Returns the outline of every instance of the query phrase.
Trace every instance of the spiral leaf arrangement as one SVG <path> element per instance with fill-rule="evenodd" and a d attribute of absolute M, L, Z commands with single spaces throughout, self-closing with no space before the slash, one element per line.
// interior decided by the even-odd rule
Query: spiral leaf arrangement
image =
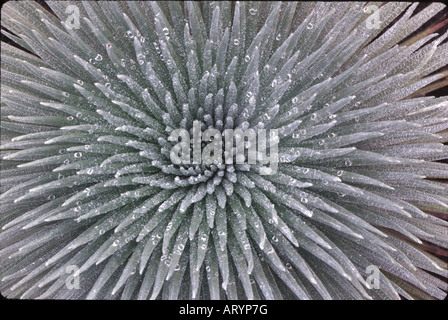
<path fill-rule="evenodd" d="M 21 298 L 120 299 L 443 299 L 447 290 L 447 264 L 426 251 L 428 243 L 447 249 L 448 186 L 436 179 L 448 179 L 448 165 L 435 161 L 447 158 L 448 99 L 414 94 L 447 74 L 439 71 L 448 62 L 447 34 L 428 34 L 416 39 L 410 36 L 445 7 L 434 3 L 415 13 L 417 4 L 387 2 L 378 9 L 380 28 L 371 28 L 366 3 L 150 2 L 94 2 L 48 1 L 52 14 L 34 2 L 8 2 L 2 9 L 2 32 L 22 48 L 2 43 L 1 122 L 2 136 L 0 242 L 0 286 L 2 295 Z M 170 133 L 179 127 L 191 131 L 194 121 L 200 121 L 202 129 L 278 129 L 279 165 L 275 175 L 259 175 L 259 164 L 172 164 Z M 66 20 L 67 5 L 78 6 L 80 29 L 71 28 Z M 80 289 L 68 290 L 68 266 L 78 267 L 73 275 L 80 277 Z M 378 267 L 379 286 L 375 288 L 367 281 L 369 266 Z"/>

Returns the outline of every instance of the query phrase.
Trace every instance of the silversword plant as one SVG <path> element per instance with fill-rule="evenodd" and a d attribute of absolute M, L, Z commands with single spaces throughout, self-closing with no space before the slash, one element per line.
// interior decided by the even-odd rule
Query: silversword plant
<path fill-rule="evenodd" d="M 405 2 L 385 3 L 373 9 L 365 3 L 249 2 L 46 1 L 52 12 L 32 1 L 11 1 L 2 6 L 2 32 L 19 46 L 2 43 L 1 103 L 0 292 L 10 298 L 98 299 L 443 299 L 447 293 L 447 263 L 429 253 L 431 248 L 448 248 L 448 187 L 439 180 L 448 178 L 448 165 L 436 161 L 448 158 L 448 98 L 424 96 L 427 86 L 441 87 L 439 80 L 447 76 L 448 46 L 445 34 L 432 33 L 426 26 L 445 6 L 437 2 L 423 7 Z M 193 122 L 198 121 L 201 134 L 212 128 L 215 135 L 205 137 L 204 144 L 227 129 L 278 130 L 278 167 L 275 174 L 260 175 L 261 163 L 172 163 L 169 153 L 177 142 L 169 139 L 174 129 L 184 129 L 193 137 Z M 250 142 L 240 155 L 249 156 Z"/>

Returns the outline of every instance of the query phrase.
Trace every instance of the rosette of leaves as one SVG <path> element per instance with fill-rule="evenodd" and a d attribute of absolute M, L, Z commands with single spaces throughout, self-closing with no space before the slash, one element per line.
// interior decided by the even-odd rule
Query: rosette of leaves
<path fill-rule="evenodd" d="M 446 294 L 447 263 L 429 253 L 429 247 L 447 248 L 447 186 L 439 180 L 448 178 L 448 165 L 436 161 L 447 158 L 447 96 L 435 97 L 420 94 L 428 85 L 443 86 L 448 58 L 447 34 L 416 32 L 445 7 L 437 3 L 422 8 L 406 2 L 378 4 L 377 19 L 368 12 L 370 3 L 226 2 L 102 2 L 48 1 L 51 12 L 32 1 L 7 2 L 2 8 L 2 32 L 20 47 L 2 43 L 0 270 L 2 294 L 8 297 L 34 298 L 113 299 L 443 299 Z M 167 137 L 176 128 L 191 130 L 194 120 L 201 121 L 201 129 L 278 129 L 279 165 L 275 175 L 259 175 L 259 164 L 172 164 L 169 154 L 174 144 Z M 74 27 L 79 12 L 79 29 Z"/>

